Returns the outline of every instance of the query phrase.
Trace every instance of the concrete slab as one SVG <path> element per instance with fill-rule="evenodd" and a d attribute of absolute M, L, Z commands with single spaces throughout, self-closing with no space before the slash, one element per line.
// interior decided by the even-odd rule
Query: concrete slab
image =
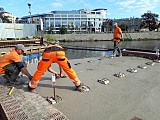
<path fill-rule="evenodd" d="M 62 113 L 53 106 L 53 105 L 46 101 L 46 98 L 41 97 L 39 94 L 30 92 L 27 90 L 27 86 L 26 85 L 14 86 L 13 93 L 10 95 L 8 95 L 12 86 L 6 86 L 0 85 L 0 116 L 2 120 L 68 120 L 68 118 Z"/>
<path fill-rule="evenodd" d="M 81 81 L 87 85 L 91 88 L 90 92 L 83 93 L 76 91 L 74 85 L 69 78 L 61 78 L 56 80 L 56 94 L 60 96 L 63 100 L 57 104 L 53 105 L 55 109 L 59 110 L 71 120 L 130 120 L 135 117 L 140 118 L 144 120 L 159 120 L 160 116 L 159 112 L 160 112 L 159 106 L 160 104 L 159 100 L 160 98 L 159 91 L 160 93 L 160 83 L 159 79 L 160 67 L 160 63 L 156 63 L 152 66 L 150 65 L 146 65 L 147 62 L 151 62 L 153 61 L 148 59 L 137 57 L 130 57 L 124 56 L 126 57 L 117 57 L 110 59 L 105 57 L 99 61 L 99 58 L 90 58 L 78 59 L 70 60 L 71 65 L 75 70 Z M 53 90 L 51 80 L 51 73 L 46 72 L 42 77 L 40 81 L 36 90 L 41 97 L 49 97 L 53 96 Z M 28 68 L 31 73 L 34 74 L 38 63 L 28 64 Z M 105 85 L 96 81 L 102 78 L 107 78 L 110 82 L 109 84 Z M 125 73 L 126 77 L 119 78 L 114 76 L 114 74 L 119 72 Z M 126 70 L 130 68 L 134 68 L 137 69 L 138 73 L 131 73 Z M 137 66 L 142 64 L 148 67 L 145 69 L 141 69 Z M 52 69 L 58 70 L 58 65 L 54 64 Z M 31 103 L 34 98 L 27 97 Z M 19 89 L 25 89 L 25 86 Z M 32 97 L 37 96 L 33 94 Z M 38 102 L 34 104 L 38 104 Z"/>
<path fill-rule="evenodd" d="M 89 58 L 72 60 L 70 61 L 73 68 L 74 68 L 82 82 L 83 82 L 91 88 L 91 91 L 88 93 L 82 93 L 75 91 L 75 88 L 69 78 L 61 78 L 56 81 L 56 94 L 62 97 L 63 101 L 59 103 L 54 105 L 57 109 L 64 113 L 69 119 L 74 120 L 80 120 L 84 119 L 93 120 L 129 120 L 135 117 L 135 116 L 144 120 L 149 120 L 153 119 L 155 120 L 159 120 L 160 116 L 159 114 L 160 110 L 158 106 L 159 106 L 160 102 L 158 101 L 160 97 L 158 93 L 160 90 L 159 88 L 160 84 L 159 79 L 160 65 L 158 62 L 153 66 L 147 65 L 147 69 L 142 69 L 138 68 L 138 65 L 146 65 L 147 62 L 151 62 L 153 61 L 148 59 L 137 57 L 117 57 L 112 59 L 106 58 L 101 59 L 103 60 L 97 60 L 100 58 Z M 46 72 L 43 76 L 38 86 L 37 91 L 40 95 L 44 97 L 49 96 L 53 96 L 53 90 L 51 84 L 51 77 L 50 73 Z M 96 81 L 102 78 L 106 78 L 111 82 L 107 85 L 101 84 Z M 122 78 L 118 78 L 113 75 L 119 72 L 125 73 L 126 77 Z M 138 73 L 131 73 L 126 70 L 130 68 L 134 68 L 137 69 Z M 54 69 L 58 70 L 57 66 L 53 66 Z M 33 68 L 32 66 L 28 68 Z"/>

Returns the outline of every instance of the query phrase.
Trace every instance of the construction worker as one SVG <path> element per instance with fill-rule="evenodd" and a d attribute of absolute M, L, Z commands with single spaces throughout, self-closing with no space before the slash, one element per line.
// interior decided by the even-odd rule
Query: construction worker
<path fill-rule="evenodd" d="M 63 47 L 56 43 L 50 43 L 45 49 L 42 55 L 42 59 L 40 61 L 38 65 L 37 70 L 34 74 L 34 75 L 31 81 L 29 82 L 28 87 L 31 91 L 32 90 L 36 88 L 41 77 L 51 65 L 53 63 L 57 63 L 63 70 L 68 76 L 72 81 L 74 84 L 76 88 L 76 90 L 81 91 L 79 92 L 89 91 L 89 87 L 85 85 L 82 83 L 81 82 L 77 76 L 76 73 L 72 67 L 71 69 L 71 66 L 69 62 L 67 57 L 65 55 L 65 49 Z"/>
<path fill-rule="evenodd" d="M 114 45 L 114 49 L 112 57 L 115 57 L 118 50 L 119 56 L 120 57 L 122 56 L 121 47 L 120 49 L 121 43 L 122 39 L 123 41 L 123 36 L 122 31 L 120 27 L 119 28 L 117 23 L 114 23 L 114 30 L 113 39 Z"/>
<path fill-rule="evenodd" d="M 32 79 L 32 77 L 26 68 L 26 66 L 22 61 L 21 55 L 25 52 L 24 51 L 25 48 L 23 44 L 18 44 L 15 46 L 16 47 L 10 50 L 6 53 L 0 58 L 0 74 L 3 74 L 3 79 L 4 77 L 7 81 L 8 82 L 12 83 L 16 83 L 18 84 L 22 82 L 23 81 L 17 81 L 18 76 L 20 72 L 21 72 L 26 75 L 29 79 Z"/>

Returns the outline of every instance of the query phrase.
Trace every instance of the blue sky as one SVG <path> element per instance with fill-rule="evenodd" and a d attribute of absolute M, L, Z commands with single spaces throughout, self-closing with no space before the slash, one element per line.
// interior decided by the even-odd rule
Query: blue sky
<path fill-rule="evenodd" d="M 91 9 L 103 8 L 107 9 L 107 18 L 114 19 L 134 17 L 136 17 L 140 18 L 142 14 L 147 13 L 145 12 L 150 11 L 159 15 L 159 20 L 160 18 L 160 0 L 0 0 L 0 7 L 3 7 L 7 12 L 11 13 L 17 17 L 21 17 L 24 16 L 29 15 L 29 9 L 27 4 L 30 3 L 31 5 L 31 13 L 33 14 L 44 13 L 56 10 L 72 10 L 87 9 Z"/>

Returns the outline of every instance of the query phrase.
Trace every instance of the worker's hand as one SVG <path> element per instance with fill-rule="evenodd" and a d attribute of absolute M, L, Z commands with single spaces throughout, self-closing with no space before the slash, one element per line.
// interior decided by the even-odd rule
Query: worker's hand
<path fill-rule="evenodd" d="M 62 78 L 66 78 L 66 75 L 61 73 L 60 76 Z"/>
<path fill-rule="evenodd" d="M 29 76 L 28 78 L 30 79 L 28 80 L 32 80 L 33 76 Z"/>
<path fill-rule="evenodd" d="M 58 73 L 52 73 L 55 74 L 56 77 L 60 77 Z"/>

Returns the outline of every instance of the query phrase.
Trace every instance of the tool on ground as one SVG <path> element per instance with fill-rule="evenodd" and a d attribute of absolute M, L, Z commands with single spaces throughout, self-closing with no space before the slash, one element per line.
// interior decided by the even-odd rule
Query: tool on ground
<path fill-rule="evenodd" d="M 56 96 L 55 89 L 56 79 L 55 74 L 52 74 L 52 80 L 51 78 L 53 87 L 53 92 L 54 96 L 53 96 L 56 101 Z"/>
<path fill-rule="evenodd" d="M 47 97 L 46 100 L 51 104 L 55 104 L 59 102 L 60 101 L 62 101 L 62 98 L 60 96 L 56 95 L 55 84 L 56 86 L 56 78 L 55 74 L 52 74 L 52 78 L 51 78 L 53 89 L 53 97 Z"/>
<path fill-rule="evenodd" d="M 51 78 L 53 90 L 53 97 L 47 97 L 46 100 L 51 104 L 56 104 L 57 103 L 56 99 L 55 86 L 56 82 L 55 84 L 56 81 L 56 77 L 55 74 L 52 74 Z"/>
<path fill-rule="evenodd" d="M 12 87 L 9 92 L 8 95 L 11 95 L 14 89 L 14 87 Z"/>

